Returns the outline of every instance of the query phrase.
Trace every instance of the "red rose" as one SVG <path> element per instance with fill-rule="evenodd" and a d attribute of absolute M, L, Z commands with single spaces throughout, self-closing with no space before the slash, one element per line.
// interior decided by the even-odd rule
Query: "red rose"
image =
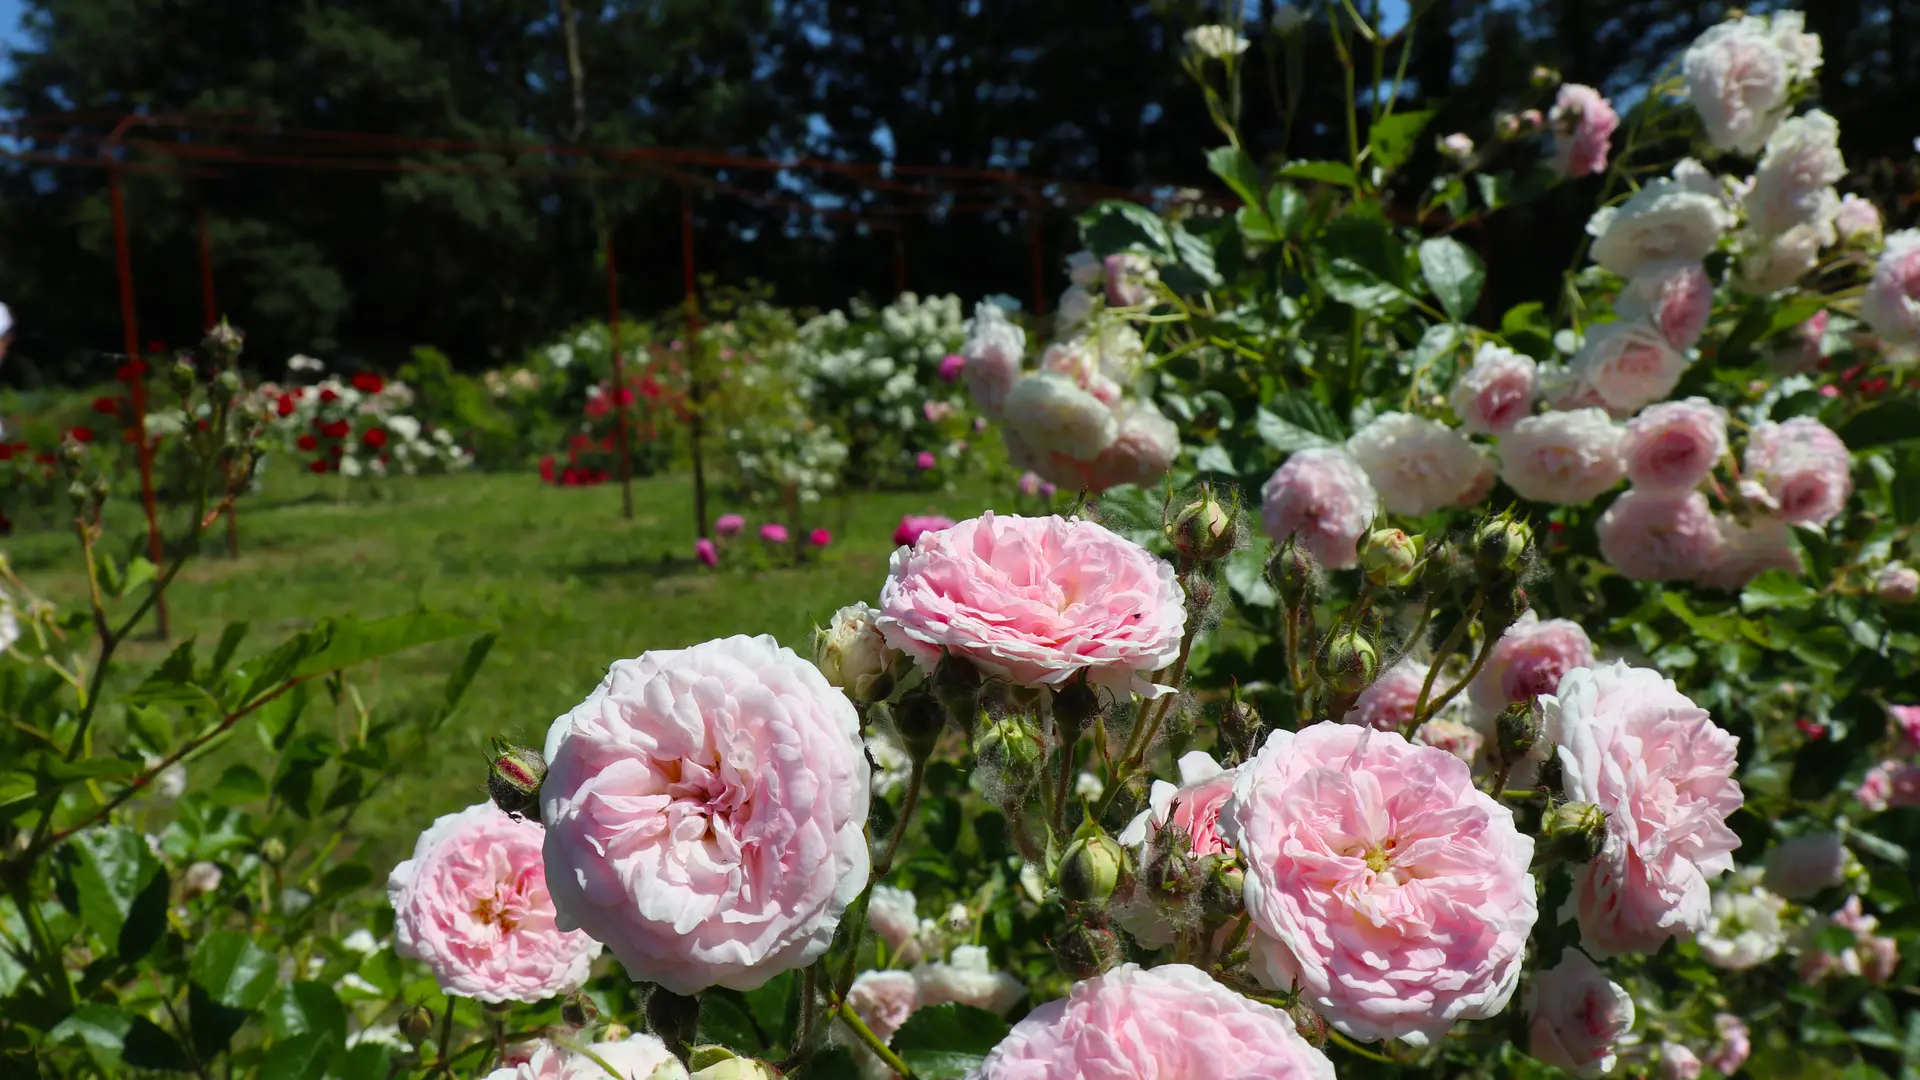
<path fill-rule="evenodd" d="M 82 443 L 91 443 L 94 439 L 94 433 L 91 429 L 84 427 L 73 427 L 66 432 L 67 436 L 77 442 Z"/>
<path fill-rule="evenodd" d="M 103 396 L 93 399 L 91 405 L 92 411 L 104 415 L 118 415 L 120 399 L 112 396 Z"/>
<path fill-rule="evenodd" d="M 303 434 L 296 441 L 297 447 L 303 451 L 313 451 L 318 445 L 318 439 L 314 436 L 310 434 Z"/>
<path fill-rule="evenodd" d="M 144 361 L 136 359 L 123 364 L 118 368 L 115 376 L 118 381 L 129 384 L 144 376 L 148 368 Z"/>
<path fill-rule="evenodd" d="M 359 373 L 352 377 L 351 382 L 354 388 L 366 394 L 378 394 L 384 389 L 384 380 L 380 375 L 373 373 Z"/>
<path fill-rule="evenodd" d="M 337 420 L 326 425 L 323 429 L 323 434 L 330 438 L 339 439 L 344 439 L 350 434 L 351 426 L 347 420 Z"/>
<path fill-rule="evenodd" d="M 291 394 L 282 394 L 277 398 L 276 409 L 279 416 L 284 417 L 291 415 L 296 409 L 296 402 Z"/>
<path fill-rule="evenodd" d="M 325 474 L 329 469 L 329 464 L 325 459 L 311 461 L 308 467 L 310 471 L 316 474 Z"/>
<path fill-rule="evenodd" d="M 336 392 L 329 388 L 323 388 L 320 392 L 320 399 L 323 404 L 330 403 L 337 400 L 339 396 Z"/>
<path fill-rule="evenodd" d="M 539 475 L 544 483 L 553 484 L 556 479 L 556 457 L 550 454 L 541 459 L 539 465 Z"/>
<path fill-rule="evenodd" d="M 363 433 L 362 440 L 367 447 L 377 450 L 385 446 L 388 441 L 388 434 L 381 428 L 372 428 Z"/>
<path fill-rule="evenodd" d="M 640 393 L 650 400 L 656 400 L 663 394 L 660 384 L 650 375 L 643 378 L 639 383 Z"/>

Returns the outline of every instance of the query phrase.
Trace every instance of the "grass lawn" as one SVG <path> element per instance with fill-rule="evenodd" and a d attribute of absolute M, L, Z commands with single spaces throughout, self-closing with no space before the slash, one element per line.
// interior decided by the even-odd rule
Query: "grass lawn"
<path fill-rule="evenodd" d="M 618 485 L 576 490 L 548 487 L 526 474 L 478 474 L 393 481 L 377 495 L 362 485 L 343 498 L 339 478 L 290 477 L 280 469 L 267 475 L 268 490 L 241 505 L 241 558 L 229 559 L 218 531 L 209 536 L 208 553 L 186 569 L 172 593 L 175 638 L 195 635 L 208 650 L 228 622 L 247 621 L 252 630 L 242 656 L 264 651 L 320 616 L 351 613 L 371 617 L 422 607 L 458 614 L 499 630 L 498 641 L 438 753 L 409 772 L 362 821 L 379 855 L 396 853 L 432 818 L 481 798 L 481 751 L 492 734 L 539 747 L 549 722 L 583 698 L 613 660 L 735 633 L 767 633 L 805 653 L 810 628 L 845 603 L 876 598 L 901 514 L 935 511 L 960 519 L 988 507 L 992 492 L 857 494 L 815 505 L 808 525 L 830 528 L 835 542 L 805 566 L 772 568 L 756 558 L 755 518 L 713 572 L 692 560 L 691 481 L 678 475 L 635 482 L 633 520 L 622 519 Z M 417 650 L 355 674 L 369 706 L 391 708 L 434 701 L 466 646 L 459 642 Z M 13 536 L 4 545 L 22 579 L 64 608 L 86 595 L 75 543 L 68 533 L 48 531 Z M 130 544 L 142 532 L 136 503 L 112 504 L 110 539 Z M 126 652 L 140 665 L 158 661 L 168 646 L 143 641 Z M 259 751 L 251 737 L 231 743 L 219 756 Z M 209 783 L 221 764 L 212 759 L 201 766 Z"/>

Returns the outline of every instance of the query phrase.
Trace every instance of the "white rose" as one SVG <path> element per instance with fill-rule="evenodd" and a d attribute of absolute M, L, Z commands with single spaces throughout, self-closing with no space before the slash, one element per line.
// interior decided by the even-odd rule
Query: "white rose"
<path fill-rule="evenodd" d="M 1840 203 L 1831 186 L 1845 176 L 1846 168 L 1838 143 L 1838 123 L 1826 112 L 1816 110 L 1782 123 L 1767 142 L 1745 202 L 1750 227 L 1762 234 L 1778 234 L 1810 222 L 1828 231 Z"/>
<path fill-rule="evenodd" d="M 1059 453 L 1083 462 L 1093 459 L 1117 438 L 1118 422 L 1113 411 L 1093 395 L 1075 385 L 1071 379 L 1050 372 L 1020 378 L 1008 395 L 1003 409 L 1006 428 L 1027 448 L 1039 454 Z"/>
<path fill-rule="evenodd" d="M 1883 219 L 1878 207 L 1874 202 L 1850 193 L 1843 197 L 1836 211 L 1834 222 L 1838 240 L 1853 247 L 1870 247 L 1879 243 L 1883 235 Z"/>
<path fill-rule="evenodd" d="M 1347 441 L 1347 451 L 1366 473 L 1389 512 L 1411 516 L 1422 516 L 1457 504 L 1483 474 L 1483 452 L 1463 434 L 1436 420 L 1392 411 L 1379 416 Z"/>
<path fill-rule="evenodd" d="M 1501 464 L 1501 478 L 1517 493 L 1530 500 L 1566 505 L 1583 505 L 1618 484 L 1626 473 L 1622 450 L 1623 429 L 1600 408 L 1585 408 L 1569 411 L 1555 411 L 1523 419 L 1501 439 L 1496 452 Z"/>
<path fill-rule="evenodd" d="M 1760 887 L 1735 885 L 1715 893 L 1708 922 L 1696 937 L 1703 956 L 1711 963 L 1726 970 L 1739 971 L 1750 969 L 1776 956 L 1786 944 L 1788 934 L 1782 920 L 1786 901 Z"/>
<path fill-rule="evenodd" d="M 914 945 L 914 955 L 909 960 L 917 958 L 918 951 L 915 940 L 920 928 L 916 897 L 913 892 L 884 885 L 875 885 L 869 898 L 868 925 L 896 954 Z"/>
<path fill-rule="evenodd" d="M 1744 236 L 1750 249 L 1740 258 L 1734 284 L 1738 289 L 1752 295 L 1768 295 L 1793 286 L 1818 264 L 1820 249 L 1833 243 L 1833 229 L 1829 219 L 1826 223 L 1806 222 L 1771 236 Z"/>
<path fill-rule="evenodd" d="M 1651 265 L 1672 262 L 1698 262 L 1711 253 L 1732 223 L 1732 215 L 1720 198 L 1667 179 L 1655 179 L 1619 206 L 1604 208 L 1591 217 L 1586 230 L 1593 236 L 1592 257 L 1602 267 L 1630 279 Z"/>
<path fill-rule="evenodd" d="M 1025 330 L 1010 320 L 1001 308 L 994 304 L 982 303 L 977 307 L 969 331 L 969 338 L 960 352 L 966 361 L 961 373 L 980 411 L 990 418 L 998 418 L 1008 393 L 1019 376 L 1026 343 Z"/>
<path fill-rule="evenodd" d="M 1592 327 L 1573 362 L 1574 370 L 1616 416 L 1628 416 L 1647 404 L 1666 399 L 1678 383 L 1687 361 L 1652 324 L 1638 319 L 1621 320 Z"/>
<path fill-rule="evenodd" d="M 1682 64 L 1688 97 L 1701 118 L 1710 142 L 1719 150 L 1737 150 L 1750 155 L 1758 152 L 1782 117 L 1798 64 L 1772 35 L 1765 19 L 1749 17 L 1714 25 L 1693 42 L 1685 54 Z"/>
<path fill-rule="evenodd" d="M 1009 973 L 992 971 L 988 950 L 979 946 L 960 946 L 953 949 L 948 961 L 919 964 L 912 971 L 920 989 L 921 1004 L 925 1007 L 954 1002 L 1003 1014 L 1013 1007 L 1027 992 L 1025 984 Z"/>
<path fill-rule="evenodd" d="M 1886 237 L 1886 244 L 1860 303 L 1860 317 L 1878 334 L 1892 342 L 1906 344 L 1920 341 L 1920 230 L 1907 229 L 1898 231 Z"/>

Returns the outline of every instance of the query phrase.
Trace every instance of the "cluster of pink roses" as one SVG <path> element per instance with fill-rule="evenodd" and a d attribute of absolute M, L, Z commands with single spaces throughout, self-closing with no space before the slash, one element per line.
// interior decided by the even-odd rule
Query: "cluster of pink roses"
<path fill-rule="evenodd" d="M 1871 767 L 1855 792 L 1855 800 L 1869 811 L 1876 812 L 1893 807 L 1920 807 L 1920 705 L 1889 705 L 1888 713 L 1896 732 L 1896 753 Z"/>

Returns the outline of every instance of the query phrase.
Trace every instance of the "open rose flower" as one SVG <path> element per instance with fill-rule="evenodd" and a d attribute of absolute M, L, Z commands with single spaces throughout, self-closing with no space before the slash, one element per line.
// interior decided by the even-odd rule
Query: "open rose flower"
<path fill-rule="evenodd" d="M 1763 882 L 1767 889 L 1784 898 L 1797 901 L 1810 899 L 1825 889 L 1837 886 L 1844 881 L 1849 863 L 1849 854 L 1841 834 L 1829 832 L 1789 838 L 1772 847 L 1767 853 Z"/>
<path fill-rule="evenodd" d="M 1860 317 L 1881 337 L 1895 344 L 1913 344 L 1920 341 L 1920 230 L 1906 229 L 1888 235 L 1882 252 L 1860 302 Z"/>
<path fill-rule="evenodd" d="M 1610 139 L 1619 124 L 1618 115 L 1608 100 L 1592 87 L 1567 82 L 1560 87 L 1548 118 L 1555 135 L 1554 168 L 1562 177 L 1574 179 L 1606 171 Z"/>
<path fill-rule="evenodd" d="M 1701 262 L 1679 262 L 1648 267 L 1628 282 L 1615 301 L 1615 313 L 1625 320 L 1647 319 L 1674 349 L 1684 351 L 1697 343 L 1711 314 L 1714 287 Z"/>
<path fill-rule="evenodd" d="M 1697 933 L 1697 943 L 1704 959 L 1718 967 L 1732 971 L 1748 970 L 1777 956 L 1786 943 L 1787 935 L 1783 919 L 1784 899 L 1746 880 L 1754 875 L 1744 871 L 1732 876 L 1731 883 L 1715 890 L 1708 919 Z"/>
<path fill-rule="evenodd" d="M 1850 977 L 1862 977 L 1873 983 L 1884 983 L 1892 977 L 1898 964 L 1898 944 L 1896 939 L 1874 933 L 1878 925 L 1877 917 L 1865 914 L 1860 896 L 1852 894 L 1839 910 L 1826 917 L 1817 917 L 1806 930 L 1801 941 L 1801 956 L 1797 971 L 1803 981 L 1810 984 L 1834 974 Z M 1853 934 L 1852 942 L 1836 951 L 1829 951 L 1820 941 L 1821 931 L 1828 926 L 1837 927 Z"/>
<path fill-rule="evenodd" d="M 915 942 L 922 926 L 917 911 L 917 900 L 913 892 L 884 885 L 875 885 L 870 896 L 867 915 L 869 926 L 888 947 L 898 953 L 911 948 L 917 953 Z"/>
<path fill-rule="evenodd" d="M 1779 518 L 1757 514 L 1744 524 L 1723 514 L 1716 519 L 1714 540 L 1705 564 L 1693 580 L 1704 587 L 1729 592 L 1739 592 L 1753 579 L 1766 571 L 1778 569 L 1797 576 L 1805 570 L 1791 527 Z"/>
<path fill-rule="evenodd" d="M 1289 536 L 1296 537 L 1298 544 L 1328 569 L 1346 569 L 1358 564 L 1357 546 L 1379 510 L 1379 498 L 1365 471 L 1348 455 L 1333 448 L 1310 448 L 1293 453 L 1263 486 L 1261 515 L 1264 532 L 1277 544 L 1284 544 Z"/>
<path fill-rule="evenodd" d="M 1683 494 L 1697 488 L 1713 471 L 1727 449 L 1727 413 L 1720 407 L 1698 397 L 1651 405 L 1627 422 L 1623 446 L 1628 478 L 1635 488 L 1659 494 Z"/>
<path fill-rule="evenodd" d="M 988 949 L 977 945 L 964 945 L 953 948 L 947 960 L 919 964 L 912 970 L 919 988 L 921 1005 L 929 1007 L 949 1003 L 956 1003 L 1000 1014 L 1006 1013 L 1026 995 L 1026 986 L 1019 978 L 1007 972 L 993 970 Z"/>
<path fill-rule="evenodd" d="M 591 1054 L 577 1052 L 547 1040 L 541 1040 L 524 1059 L 489 1073 L 485 1080 L 612 1080 L 606 1068 L 611 1067 L 620 1080 L 688 1080 L 688 1072 L 660 1039 L 652 1034 L 638 1033 L 619 1041 L 594 1043 L 586 1048 Z"/>
<path fill-rule="evenodd" d="M 1006 317 L 1005 312 L 995 304 L 982 303 L 976 309 L 968 340 L 962 350 L 964 361 L 961 374 L 980 412 L 990 418 L 999 418 L 1007 396 L 1020 376 L 1026 341 L 1025 331 Z"/>
<path fill-rule="evenodd" d="M 1638 319 L 1617 321 L 1592 327 L 1572 365 L 1615 417 L 1628 416 L 1651 403 L 1665 399 L 1678 383 L 1687 361 L 1651 323 Z"/>
<path fill-rule="evenodd" d="M 1776 235 L 1809 223 L 1823 233 L 1827 244 L 1833 243 L 1832 221 L 1839 209 L 1839 198 L 1832 186 L 1847 174 L 1839 143 L 1839 126 L 1832 116 L 1818 109 L 1784 121 L 1769 138 L 1744 202 L 1750 229 L 1765 235 Z"/>
<path fill-rule="evenodd" d="M 1171 565 L 1093 522 L 1078 519 L 999 516 L 989 512 L 895 551 L 881 594 L 879 625 L 889 644 L 907 653 L 928 673 L 948 654 L 970 662 L 986 676 L 1029 687 L 1060 687 L 1083 671 L 1094 684 L 1122 693 L 1137 691 L 1156 696 L 1171 691 L 1142 677 L 1171 665 L 1178 655 L 1186 618 L 1184 595 Z"/>
<path fill-rule="evenodd" d="M 1686 51 L 1682 65 L 1689 100 L 1700 117 L 1713 147 L 1751 155 L 1759 152 L 1776 126 L 1784 118 L 1796 65 L 1771 32 L 1764 18 L 1747 17 L 1715 24 L 1699 36 Z"/>
<path fill-rule="evenodd" d="M 1606 562 L 1628 578 L 1644 581 L 1694 580 L 1709 568 L 1720 541 L 1720 530 L 1703 494 L 1696 492 L 1683 496 L 1665 496 L 1632 489 L 1619 496 L 1602 515 L 1596 530 L 1600 551 Z"/>
<path fill-rule="evenodd" d="M 1623 278 L 1633 279 L 1655 265 L 1701 261 L 1714 250 L 1733 222 L 1732 214 L 1721 197 L 1663 178 L 1654 179 L 1619 206 L 1603 208 L 1591 217 L 1586 231 L 1595 238 L 1590 252 L 1595 262 Z"/>
<path fill-rule="evenodd" d="M 1476 483 L 1484 470 L 1484 454 L 1467 437 L 1437 420 L 1392 411 L 1379 416 L 1347 441 L 1347 451 L 1366 473 L 1389 512 L 1411 516 L 1423 516 L 1453 505 Z"/>
<path fill-rule="evenodd" d="M 1475 711 L 1484 716 L 1495 716 L 1512 704 L 1555 692 L 1567 671 L 1594 665 L 1594 653 L 1590 638 L 1578 623 L 1564 619 L 1542 620 L 1530 609 L 1502 634 L 1468 690 Z"/>
<path fill-rule="evenodd" d="M 870 970 L 860 974 L 849 987 L 846 1000 L 863 1022 L 883 1041 L 890 1040 L 892 1036 L 921 1005 L 919 983 L 910 972 L 897 970 L 881 971 Z"/>
<path fill-rule="evenodd" d="M 1056 484 L 1074 490 L 1098 494 L 1124 483 L 1148 488 L 1160 482 L 1178 454 L 1180 446 L 1178 427 L 1150 402 L 1143 399 L 1121 400 L 1112 411 L 1117 424 L 1114 438 L 1096 455 L 1087 460 L 1057 451 L 1038 453 L 1024 448 L 1016 452 L 1013 433 L 1008 431 L 1010 452 L 1024 465 Z"/>
<path fill-rule="evenodd" d="M 1566 505 L 1583 505 L 1616 486 L 1625 473 L 1622 443 L 1624 431 L 1602 408 L 1582 408 L 1569 411 L 1554 411 L 1522 419 L 1500 441 L 1496 451 L 1500 464 L 1500 478 L 1520 496 L 1534 501 Z"/>
<path fill-rule="evenodd" d="M 1068 377 L 1053 371 L 1020 378 L 1005 400 L 1003 416 L 1010 448 L 1027 451 L 1022 456 L 1058 454 L 1076 460 L 1091 460 L 1112 443 L 1118 434 L 1118 422 L 1109 404 L 1076 384 Z"/>
<path fill-rule="evenodd" d="M 399 955 L 423 960 L 445 992 L 489 1002 L 538 1002 L 582 987 L 602 946 L 588 935 L 559 928 L 542 858 L 543 829 L 535 822 L 510 817 L 488 801 L 437 819 L 417 840 L 414 855 L 391 872 L 386 890 L 395 912 L 395 950 Z"/>
<path fill-rule="evenodd" d="M 1456 382 L 1451 392 L 1450 403 L 1464 430 L 1473 434 L 1503 434 L 1530 413 L 1536 397 L 1537 364 L 1530 356 L 1487 342 L 1479 348 L 1472 365 Z"/>
<path fill-rule="evenodd" d="M 1746 230 L 1740 236 L 1744 252 L 1738 262 L 1734 283 L 1737 288 L 1750 295 L 1765 296 L 1793 286 L 1818 265 L 1821 249 L 1832 243 L 1831 226 L 1823 223 L 1802 223 L 1778 234 L 1757 234 Z"/>
<path fill-rule="evenodd" d="M 1734 779 L 1738 742 L 1657 671 L 1617 663 L 1568 673 L 1557 694 L 1541 700 L 1557 727 L 1566 798 L 1596 804 L 1607 816 L 1605 844 L 1599 856 L 1576 871 L 1569 905 L 1578 919 L 1584 948 L 1598 957 L 1657 951 L 1667 938 L 1692 935 L 1706 923 L 1710 912 L 1709 880 L 1730 869 L 1738 838 L 1725 822 L 1744 802 L 1740 786 Z"/>
<path fill-rule="evenodd" d="M 1303 1039 L 1288 1012 L 1251 1000 L 1220 984 L 1198 968 L 1177 964 L 1150 969 L 1126 963 L 1100 976 L 1074 984 L 1066 997 L 1043 1004 L 1020 1021 L 979 1067 L 979 1080 L 1064 1080 L 1069 1077 L 1108 1080 L 1167 1080 L 1205 1077 L 1209 1080 L 1335 1080 L 1333 1064 Z"/>
<path fill-rule="evenodd" d="M 1716 1041 L 1710 1050 L 1706 1063 L 1724 1075 L 1730 1076 L 1739 1070 L 1751 1054 L 1750 1033 L 1745 1023 L 1737 1016 L 1726 1013 L 1718 1013 L 1714 1018 Z"/>
<path fill-rule="evenodd" d="M 1412 723 L 1420 691 L 1428 674 L 1429 666 L 1408 657 L 1401 660 L 1383 672 L 1359 694 L 1342 720 L 1347 723 L 1361 724 L 1383 731 L 1398 731 L 1404 734 Z"/>
<path fill-rule="evenodd" d="M 1235 771 L 1223 769 L 1212 756 L 1202 751 L 1191 751 L 1178 760 L 1179 785 L 1156 779 L 1151 788 L 1148 805 L 1115 837 L 1120 844 L 1135 851 L 1142 863 L 1156 835 L 1170 825 L 1186 834 L 1192 854 L 1197 858 L 1228 852 L 1231 848 L 1218 829 L 1220 812 L 1233 790 Z M 1123 927 L 1144 946 L 1156 949 L 1172 942 L 1175 930 L 1155 904 L 1116 909 Z"/>
<path fill-rule="evenodd" d="M 1244 899 L 1254 927 L 1251 968 L 1259 981 L 1278 990 L 1298 986 L 1303 1000 L 1344 1033 L 1362 1040 L 1398 1038 L 1417 1046 L 1441 1038 L 1456 1021 L 1494 1016 L 1505 1007 L 1516 985 L 1537 909 L 1531 863 L 1534 842 L 1515 828 L 1512 811 L 1476 789 L 1468 766 L 1451 753 L 1358 725 L 1322 723 L 1293 732 L 1277 730 L 1254 759 L 1239 769 L 1233 796 L 1222 814 L 1222 831 L 1247 863 Z"/>
<path fill-rule="evenodd" d="M 1634 1026 L 1635 1008 L 1630 993 L 1612 981 L 1579 949 L 1567 948 L 1559 964 L 1536 975 L 1529 986 L 1527 1009 L 1530 1016 L 1529 1053 L 1541 1061 L 1570 1071 L 1576 1076 L 1592 1078 L 1610 1073 L 1617 1061 L 1616 1047 Z"/>
<path fill-rule="evenodd" d="M 810 664 L 769 637 L 738 636 L 615 662 L 588 698 L 552 724 L 544 751 L 550 768 L 541 790 L 546 862 L 560 927 L 585 930 L 610 948 L 632 976 L 686 996 L 716 985 L 748 991 L 825 954 L 845 907 L 867 884 L 870 857 L 864 831 L 869 806 L 869 773 L 856 709 Z"/>
<path fill-rule="evenodd" d="M 1874 201 L 1849 193 L 1843 196 L 1835 212 L 1834 225 L 1839 242 L 1855 248 L 1870 248 L 1882 242 L 1884 226 L 1882 215 Z"/>
<path fill-rule="evenodd" d="M 1852 491 L 1850 453 L 1837 434 L 1810 417 L 1795 417 L 1780 423 L 1764 421 L 1752 428 L 1743 462 L 1748 477 L 1761 483 L 1777 503 L 1779 516 L 1790 523 L 1821 526 L 1840 513 Z"/>

